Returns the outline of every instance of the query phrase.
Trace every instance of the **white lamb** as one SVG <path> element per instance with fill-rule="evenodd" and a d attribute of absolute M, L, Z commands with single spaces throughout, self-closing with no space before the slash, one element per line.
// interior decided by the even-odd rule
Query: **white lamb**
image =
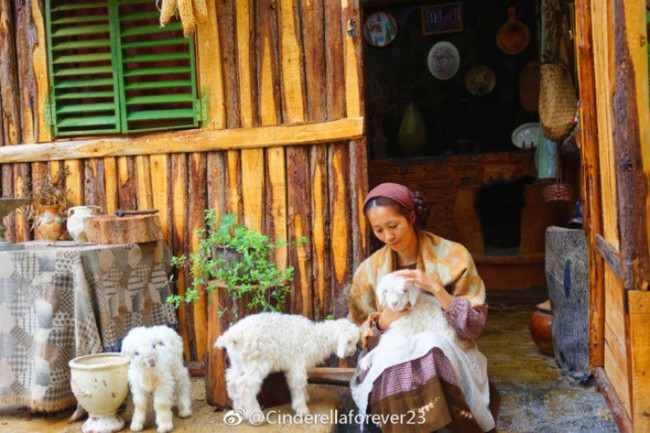
<path fill-rule="evenodd" d="M 315 323 L 301 315 L 287 315 L 272 312 L 248 316 L 231 327 L 215 341 L 215 347 L 226 348 L 231 365 L 226 372 L 227 391 L 233 402 L 233 409 L 242 412 L 247 420 L 252 413 L 262 411 L 256 397 L 265 378 L 272 372 L 284 371 L 291 394 L 292 407 L 296 413 L 308 414 L 307 370 L 321 363 L 334 353 L 340 358 L 355 354 L 360 331 L 357 326 L 345 319 L 331 320 Z"/>
<path fill-rule="evenodd" d="M 384 276 L 379 283 L 376 289 L 377 302 L 383 307 L 396 311 L 401 311 L 410 303 L 413 308 L 409 314 L 393 322 L 382 335 L 376 348 L 359 360 L 358 366 L 363 370 L 369 367 L 377 353 L 388 350 L 393 350 L 402 343 L 410 336 L 423 332 L 435 332 L 455 342 L 458 341 L 456 332 L 444 316 L 443 310 L 435 296 L 424 292 L 417 286 L 407 283 L 405 278 L 392 273 Z"/>
<path fill-rule="evenodd" d="M 122 354 L 129 357 L 128 379 L 134 403 L 134 411 L 130 427 L 131 431 L 141 431 L 145 422 L 149 396 L 153 395 L 153 402 L 156 418 L 157 432 L 162 433 L 171 432 L 173 428 L 172 406 L 177 398 L 178 404 L 178 414 L 182 419 L 191 416 L 190 380 L 188 371 L 183 364 L 183 347 L 182 338 L 173 330 L 165 326 L 133 328 L 124 339 L 122 343 Z"/>

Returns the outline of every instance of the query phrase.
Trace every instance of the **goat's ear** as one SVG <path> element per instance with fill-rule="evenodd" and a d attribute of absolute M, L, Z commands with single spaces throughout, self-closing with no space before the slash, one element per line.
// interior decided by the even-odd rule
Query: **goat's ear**
<path fill-rule="evenodd" d="M 414 285 L 412 284 L 408 284 L 406 288 L 408 296 L 409 302 L 414 307 L 416 303 L 420 293 L 420 289 Z"/>

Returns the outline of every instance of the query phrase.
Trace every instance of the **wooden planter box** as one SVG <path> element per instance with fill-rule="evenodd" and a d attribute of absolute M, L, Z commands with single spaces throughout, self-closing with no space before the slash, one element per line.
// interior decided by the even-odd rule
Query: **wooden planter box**
<path fill-rule="evenodd" d="M 209 405 L 224 407 L 232 407 L 232 403 L 227 394 L 225 378 L 225 371 L 229 365 L 226 350 L 215 348 L 214 343 L 219 336 L 228 329 L 229 323 L 232 317 L 230 311 L 221 317 L 218 316 L 218 305 L 225 305 L 228 300 L 227 289 L 225 285 L 220 285 L 208 297 L 208 333 L 205 364 L 206 378 L 206 400 Z M 290 393 L 283 373 L 273 373 L 264 380 L 261 391 L 258 395 L 258 400 L 263 408 L 285 404 L 291 401 Z M 246 303 L 243 299 L 238 304 L 238 314 L 241 319 L 250 311 L 246 311 Z"/>

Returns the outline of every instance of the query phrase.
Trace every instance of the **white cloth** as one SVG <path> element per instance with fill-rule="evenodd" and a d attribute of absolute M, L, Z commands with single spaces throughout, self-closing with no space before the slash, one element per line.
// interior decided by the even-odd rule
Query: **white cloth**
<path fill-rule="evenodd" d="M 449 360 L 456 374 L 458 384 L 464 395 L 468 406 L 480 427 L 485 431 L 492 430 L 495 426 L 495 422 L 489 408 L 489 386 L 487 372 L 487 359 L 478 349 L 475 345 L 468 349 L 463 349 L 450 340 L 436 333 L 430 332 L 422 332 L 406 339 L 386 341 L 381 342 L 371 353 L 375 351 L 370 369 L 362 383 L 356 382 L 360 371 L 357 371 L 351 381 L 351 393 L 362 417 L 367 413 L 368 400 L 375 380 L 387 369 L 396 365 L 423 357 L 434 348 L 439 348 Z"/>

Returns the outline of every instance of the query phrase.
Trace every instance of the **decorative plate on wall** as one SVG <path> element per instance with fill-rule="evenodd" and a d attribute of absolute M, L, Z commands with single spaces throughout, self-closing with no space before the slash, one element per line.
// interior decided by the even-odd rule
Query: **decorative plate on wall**
<path fill-rule="evenodd" d="M 380 48 L 390 45 L 396 38 L 398 31 L 398 24 L 394 17 L 389 13 L 381 11 L 372 12 L 365 21 L 363 30 L 364 38 L 369 45 Z"/>
<path fill-rule="evenodd" d="M 494 70 L 488 66 L 478 65 L 469 70 L 465 77 L 465 85 L 468 92 L 473 95 L 478 96 L 484 96 L 492 92 L 496 84 L 496 76 Z"/>
<path fill-rule="evenodd" d="M 460 56 L 456 47 L 451 43 L 447 41 L 441 41 L 432 46 L 428 54 L 427 61 L 428 68 L 434 77 L 441 80 L 447 80 L 452 78 L 458 71 L 460 64 Z"/>
<path fill-rule="evenodd" d="M 540 130 L 541 126 L 539 122 L 529 122 L 521 125 L 514 130 L 511 138 L 514 145 L 522 149 L 529 149 L 536 148 L 538 143 L 539 135 Z"/>

